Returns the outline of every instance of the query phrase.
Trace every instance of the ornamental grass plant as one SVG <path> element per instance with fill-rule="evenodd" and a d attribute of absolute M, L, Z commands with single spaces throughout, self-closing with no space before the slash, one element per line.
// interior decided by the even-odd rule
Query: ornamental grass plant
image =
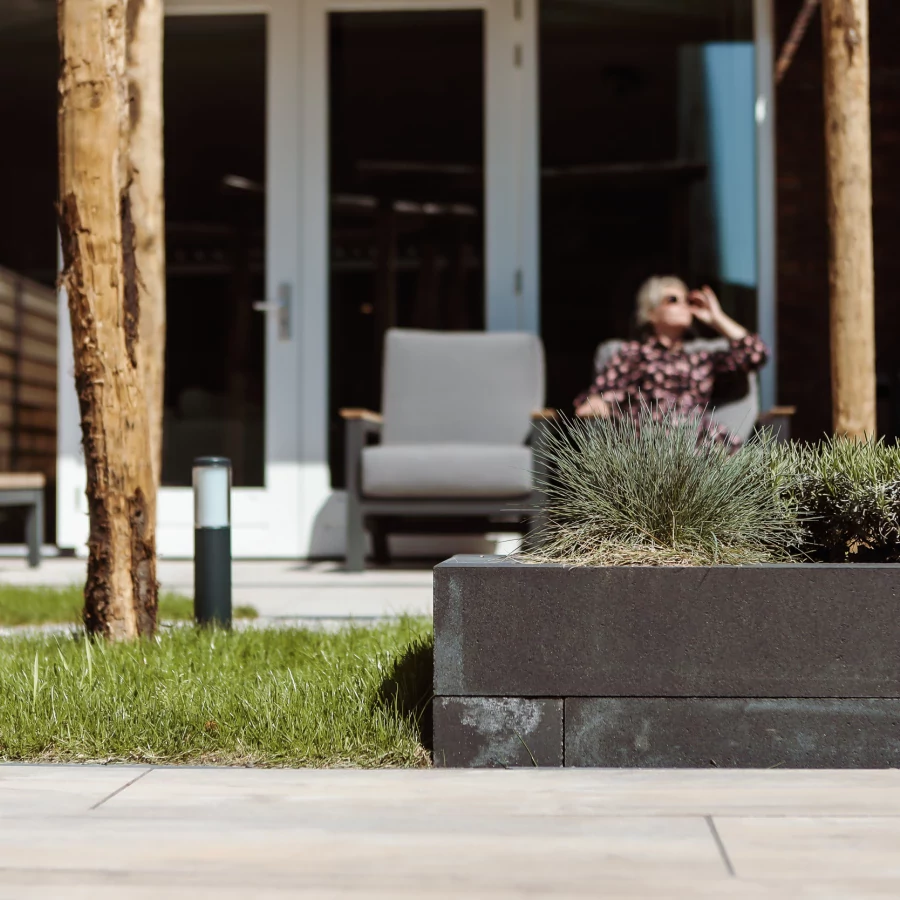
<path fill-rule="evenodd" d="M 792 551 L 803 543 L 803 527 L 796 493 L 792 488 L 791 456 L 779 452 L 772 436 L 764 431 L 733 456 L 722 446 L 698 439 L 698 422 L 665 415 L 657 422 L 647 409 L 639 418 L 581 419 L 548 424 L 545 438 L 536 452 L 540 468 L 548 473 L 539 479 L 545 498 L 545 519 L 528 559 L 576 565 L 737 565 L 790 560 Z"/>
<path fill-rule="evenodd" d="M 778 448 L 781 468 L 793 474 L 786 484 L 790 503 L 802 511 L 807 531 L 805 549 L 812 560 L 828 562 L 900 562 L 900 447 L 877 440 L 858 441 L 844 437 L 827 437 L 815 444 L 785 444 Z"/>

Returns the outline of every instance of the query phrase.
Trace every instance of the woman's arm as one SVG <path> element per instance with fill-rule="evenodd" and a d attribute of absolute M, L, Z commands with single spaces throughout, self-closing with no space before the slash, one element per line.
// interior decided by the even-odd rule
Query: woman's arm
<path fill-rule="evenodd" d="M 757 334 L 746 333 L 743 337 L 736 339 L 731 339 L 729 347 L 713 356 L 714 371 L 717 373 L 744 372 L 754 371 L 760 368 L 768 361 L 769 351 L 766 345 Z"/>
<path fill-rule="evenodd" d="M 589 393 L 584 400 L 576 405 L 575 416 L 591 418 L 591 417 L 608 418 L 611 412 L 610 404 L 599 394 L 591 394 Z"/>
<path fill-rule="evenodd" d="M 714 356 L 715 371 L 719 373 L 753 371 L 765 364 L 769 355 L 768 349 L 763 341 L 724 313 L 714 292 L 707 285 L 700 290 L 691 292 L 690 300 L 696 319 L 708 325 L 730 340 L 730 346 Z"/>
<path fill-rule="evenodd" d="M 603 394 L 624 393 L 635 380 L 636 374 L 636 363 L 640 345 L 636 343 L 629 343 L 624 345 L 613 357 L 608 364 L 596 377 L 590 388 L 574 400 L 576 416 L 589 417 L 595 416 L 608 417 L 611 413 L 611 403 Z"/>
<path fill-rule="evenodd" d="M 701 289 L 692 291 L 689 298 L 695 319 L 704 323 L 732 341 L 736 341 L 747 336 L 749 331 L 723 312 L 716 295 L 709 286 L 705 286 Z"/>

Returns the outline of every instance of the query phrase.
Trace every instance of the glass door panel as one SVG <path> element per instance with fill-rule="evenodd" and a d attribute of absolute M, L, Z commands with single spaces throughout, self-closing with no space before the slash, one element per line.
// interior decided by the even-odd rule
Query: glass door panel
<path fill-rule="evenodd" d="M 264 318 L 252 307 L 266 298 L 266 17 L 262 15 L 168 16 L 165 28 L 165 78 L 164 82 L 167 243 L 167 334 L 163 467 L 163 486 L 190 486 L 192 460 L 199 455 L 223 455 L 232 460 L 235 487 L 259 487 L 264 484 L 265 374 Z"/>
<path fill-rule="evenodd" d="M 330 126 L 330 440 L 329 455 L 333 487 L 343 487 L 343 430 L 336 411 L 343 407 L 380 407 L 381 351 L 385 331 L 392 326 L 456 330 L 481 330 L 484 326 L 484 16 L 480 10 L 441 10 L 437 11 L 339 12 L 329 14 L 330 80 L 329 98 Z"/>

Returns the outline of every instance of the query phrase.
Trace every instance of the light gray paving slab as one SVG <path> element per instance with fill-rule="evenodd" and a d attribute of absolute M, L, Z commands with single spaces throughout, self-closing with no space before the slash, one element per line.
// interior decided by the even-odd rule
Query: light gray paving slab
<path fill-rule="evenodd" d="M 434 898 L 604 897 L 741 898 L 895 898 L 900 896 L 900 773 L 893 771 L 815 771 L 443 770 L 345 771 L 166 768 L 143 769 L 134 767 L 2 766 L 0 770 L 0 899 L 45 896 L 106 898 L 197 897 Z M 723 849 L 737 876 L 733 878 L 707 821 L 712 812 Z"/>
<path fill-rule="evenodd" d="M 280 888 L 258 883 L 193 883 L 185 887 L 180 873 L 157 878 L 145 876 L 122 883 L 111 884 L 106 881 L 87 880 L 78 874 L 67 877 L 65 881 L 45 879 L 14 884 L 7 895 L 0 873 L 0 900 L 54 896 L 64 896 L 69 900 L 118 900 L 124 896 L 132 900 L 157 900 L 163 893 L 166 898 L 197 900 L 281 900 L 288 897 L 315 898 L 319 900 L 402 900 L 468 900 L 473 896 L 466 885 L 456 887 L 431 884 L 412 888 L 399 885 L 374 885 L 371 881 L 340 887 L 294 884 Z M 706 882 L 680 879 L 649 879 L 639 877 L 632 879 L 605 879 L 599 884 L 588 885 L 583 888 L 559 887 L 543 893 L 505 888 L 491 889 L 489 900 L 520 900 L 524 897 L 569 898 L 573 900 L 616 900 L 620 898 L 665 898 L 669 900 L 718 900 L 724 898 L 791 900 L 796 897 L 858 897 L 860 894 L 836 894 L 833 889 L 827 894 L 797 894 L 796 887 L 715 880 Z M 896 899 L 896 893 L 873 894 L 865 896 Z M 65 887 L 65 894 L 54 894 L 61 884 Z"/>
<path fill-rule="evenodd" d="M 43 872 L 4 882 L 4 875 L 0 872 L 0 900 L 25 900 L 63 896 L 69 900 L 156 900 L 163 895 L 169 900 L 278 900 L 298 897 L 325 900 L 420 900 L 469 900 L 468 887 L 439 886 L 432 883 L 425 887 L 379 886 L 368 882 L 342 887 L 291 884 L 280 888 L 254 882 L 236 883 L 227 876 L 214 881 L 192 879 L 189 873 L 170 873 L 159 877 L 142 875 L 118 881 L 105 876 L 94 878 L 78 873 L 64 873 L 59 877 L 48 877 Z M 857 900 L 897 900 L 899 882 L 874 879 L 859 881 L 821 881 L 802 884 L 768 881 L 756 882 L 715 880 L 651 879 L 636 876 L 628 879 L 606 879 L 583 889 L 561 888 L 542 893 L 505 888 L 494 889 L 489 893 L 490 900 L 520 900 L 524 897 L 569 898 L 573 900 L 603 900 L 663 898 L 667 900 L 713 900 L 736 898 L 743 900 Z"/>
<path fill-rule="evenodd" d="M 894 770 L 768 770 L 568 770 L 550 769 L 497 771 L 481 770 L 283 770 L 197 769 L 159 768 L 105 805 L 104 812 L 144 816 L 165 815 L 174 808 L 184 816 L 201 815 L 211 806 L 245 815 L 277 805 L 314 809 L 395 810 L 406 812 L 426 804 L 438 815 L 462 814 L 476 818 L 501 814 L 533 816 L 704 815 L 735 816 L 896 815 L 900 809 L 900 771 Z"/>
<path fill-rule="evenodd" d="M 115 884 L 87 879 L 77 874 L 63 881 L 43 879 L 37 881 L 17 882 L 5 891 L 0 872 L 0 900 L 24 900 L 64 895 L 52 893 L 63 885 L 67 900 L 115 900 L 126 897 L 130 900 L 156 900 L 163 895 L 169 900 L 280 900 L 298 897 L 326 900 L 420 900 L 470 900 L 469 886 L 441 886 L 433 884 L 411 888 L 398 885 L 380 886 L 367 882 L 339 887 L 294 884 L 280 888 L 258 883 L 193 883 L 187 888 L 180 874 L 168 875 L 162 878 L 143 878 Z M 615 900 L 619 898 L 665 898 L 673 900 L 718 900 L 722 898 L 744 898 L 748 900 L 781 898 L 791 900 L 799 895 L 787 888 L 779 892 L 775 886 L 719 881 L 702 882 L 665 879 L 667 880 L 638 879 L 604 879 L 602 885 L 592 884 L 581 889 L 561 887 L 542 893 L 504 888 L 493 889 L 488 896 L 493 900 L 520 900 L 524 897 L 569 898 L 573 900 Z M 895 898 L 896 894 L 873 895 L 880 896 Z"/>
<path fill-rule="evenodd" d="M 84 814 L 148 771 L 148 767 L 64 767 L 48 765 L 21 766 L 17 765 L 0 765 L 0 819 L 17 819 L 24 815 L 36 815 L 51 816 Z"/>
<path fill-rule="evenodd" d="M 731 818 L 716 821 L 719 832 L 738 876 L 750 878 L 786 878 L 804 880 L 814 871 L 817 878 L 842 879 L 854 878 L 869 879 L 877 878 L 894 880 L 900 886 L 900 808 L 895 817 L 787 817 L 780 819 Z"/>
<path fill-rule="evenodd" d="M 506 887 L 551 891 L 559 887 L 581 889 L 597 883 L 597 878 L 624 877 L 639 871 L 646 876 L 701 879 L 721 878 L 723 864 L 702 820 L 641 818 L 593 819 L 574 827 L 544 829 L 537 820 L 527 828 L 512 822 L 504 833 L 472 827 L 453 833 L 427 827 L 427 816 L 421 815 L 418 831 L 368 827 L 324 828 L 314 822 L 250 828 L 238 821 L 211 814 L 203 823 L 169 818 L 153 822 L 107 818 L 84 820 L 76 830 L 64 825 L 26 819 L 0 826 L 0 870 L 45 868 L 88 872 L 130 871 L 160 873 L 188 870 L 198 877 L 209 877 L 226 868 L 235 879 L 279 886 L 286 883 L 343 887 L 364 883 L 426 888 L 429 883 L 467 887 L 473 892 Z"/>

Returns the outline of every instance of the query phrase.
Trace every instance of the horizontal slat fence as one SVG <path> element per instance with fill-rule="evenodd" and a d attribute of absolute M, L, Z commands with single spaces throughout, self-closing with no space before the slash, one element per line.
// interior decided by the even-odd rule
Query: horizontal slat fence
<path fill-rule="evenodd" d="M 0 472 L 41 472 L 50 480 L 55 480 L 57 444 L 57 300 L 54 290 L 0 267 Z"/>

